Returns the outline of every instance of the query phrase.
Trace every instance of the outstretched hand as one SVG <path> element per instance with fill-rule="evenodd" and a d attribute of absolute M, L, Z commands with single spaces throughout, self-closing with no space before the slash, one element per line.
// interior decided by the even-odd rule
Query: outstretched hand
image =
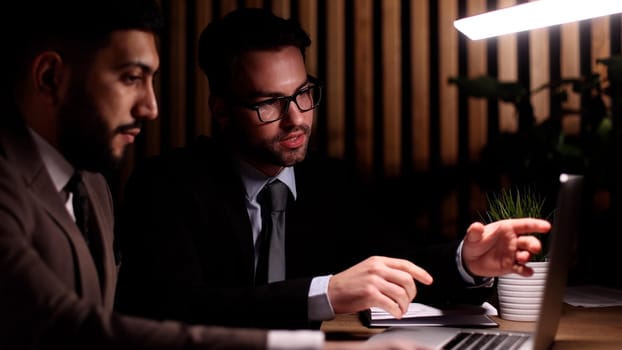
<path fill-rule="evenodd" d="M 401 318 L 408 308 L 409 303 L 413 300 L 417 292 L 415 280 L 427 285 L 432 284 L 432 277 L 423 269 L 407 260 L 378 256 L 374 256 L 350 268 L 331 277 L 328 288 L 328 297 L 335 313 L 341 314 L 361 311 L 371 307 L 379 307 L 385 310 L 397 318 Z"/>
<path fill-rule="evenodd" d="M 527 234 L 534 233 L 546 233 L 550 231 L 551 225 L 547 220 L 529 218 L 500 220 L 486 225 L 478 222 L 474 223 L 468 228 L 464 241 L 462 251 L 463 262 L 471 274 L 483 277 L 493 277 L 508 273 L 515 273 L 525 276 L 531 276 L 534 270 L 525 265 L 533 254 L 539 253 L 542 248 L 541 242 L 535 237 Z"/>

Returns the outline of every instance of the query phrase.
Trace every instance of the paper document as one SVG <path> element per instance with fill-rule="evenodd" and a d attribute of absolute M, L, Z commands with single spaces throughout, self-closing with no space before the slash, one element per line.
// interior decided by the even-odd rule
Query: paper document
<path fill-rule="evenodd" d="M 572 286 L 566 288 L 564 296 L 564 302 L 573 306 L 586 307 L 597 307 L 622 306 L 622 290 L 593 285 L 587 285 L 585 286 Z"/>
<path fill-rule="evenodd" d="M 383 309 L 374 307 L 367 310 L 362 313 L 363 321 L 368 327 L 409 326 L 448 326 L 471 327 L 496 327 L 498 324 L 487 316 L 497 315 L 497 309 L 487 302 L 481 305 L 460 305 L 449 308 L 439 308 L 419 303 L 411 303 L 406 313 L 401 319 L 397 319 Z"/>

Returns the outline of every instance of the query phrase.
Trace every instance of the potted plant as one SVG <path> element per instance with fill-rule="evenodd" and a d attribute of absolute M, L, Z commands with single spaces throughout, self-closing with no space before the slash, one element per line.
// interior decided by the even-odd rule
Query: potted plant
<path fill-rule="evenodd" d="M 488 222 L 492 222 L 506 219 L 526 217 L 549 219 L 550 215 L 543 215 L 546 202 L 545 197 L 541 195 L 531 187 L 526 186 L 521 188 L 517 187 L 513 189 L 503 189 L 497 193 L 488 194 L 486 197 L 487 203 L 487 209 L 483 221 Z M 531 262 L 540 262 L 547 261 L 548 239 L 546 234 L 533 233 L 532 235 L 538 238 L 542 242 L 543 248 L 541 252 L 532 256 Z"/>
<path fill-rule="evenodd" d="M 533 321 L 537 319 L 541 303 L 542 292 L 544 288 L 545 279 L 548 268 L 548 235 L 533 233 L 542 242 L 543 248 L 539 254 L 533 255 L 528 265 L 534 269 L 534 274 L 528 278 L 514 273 L 498 276 L 497 281 L 497 292 L 500 310 L 500 316 L 505 319 L 516 321 Z M 551 215 L 544 215 L 546 199 L 531 187 L 515 187 L 511 189 L 503 189 L 499 192 L 487 196 L 488 205 L 483 220 L 489 222 L 506 219 L 524 217 L 547 218 Z"/>

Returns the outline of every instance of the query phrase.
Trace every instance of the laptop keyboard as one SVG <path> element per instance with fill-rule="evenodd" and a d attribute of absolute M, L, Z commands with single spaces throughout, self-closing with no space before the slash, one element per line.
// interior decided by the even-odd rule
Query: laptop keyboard
<path fill-rule="evenodd" d="M 501 333 L 488 333 L 466 332 L 460 332 L 453 338 L 449 342 L 444 345 L 442 349 L 447 350 L 466 350 L 470 349 L 485 350 L 493 350 L 498 349 L 509 350 L 517 348 L 528 339 L 528 335 L 521 334 Z"/>

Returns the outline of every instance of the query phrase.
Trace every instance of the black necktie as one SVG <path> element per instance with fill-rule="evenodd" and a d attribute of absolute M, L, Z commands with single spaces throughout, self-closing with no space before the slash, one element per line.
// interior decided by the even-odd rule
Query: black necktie
<path fill-rule="evenodd" d="M 277 179 L 264 187 L 258 198 L 261 205 L 262 219 L 262 229 L 258 238 L 259 250 L 259 254 L 255 280 L 255 285 L 260 285 L 285 279 L 285 212 L 289 191 L 286 185 Z"/>
<path fill-rule="evenodd" d="M 96 232 L 97 232 L 97 226 L 96 226 L 89 201 L 88 193 L 85 186 L 80 172 L 76 172 L 72 177 L 66 186 L 66 190 L 72 194 L 72 204 L 77 226 L 81 231 L 90 251 L 97 269 L 100 280 L 101 281 L 103 275 L 102 258 L 102 252 Z"/>
<path fill-rule="evenodd" d="M 74 214 L 78 228 L 79 228 L 88 244 L 90 241 L 90 229 L 89 225 L 90 213 L 90 209 L 87 192 L 80 173 L 76 172 L 67 184 L 66 188 L 68 192 L 72 193 L 72 202 Z"/>

